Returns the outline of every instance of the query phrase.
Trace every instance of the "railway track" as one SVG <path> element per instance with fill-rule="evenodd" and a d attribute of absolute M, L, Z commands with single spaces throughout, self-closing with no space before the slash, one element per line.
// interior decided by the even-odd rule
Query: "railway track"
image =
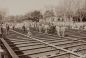
<path fill-rule="evenodd" d="M 65 38 L 71 39 L 74 40 L 73 43 L 75 41 L 86 43 L 86 41 L 83 41 L 83 38 L 86 38 L 85 36 L 85 34 L 83 34 L 83 32 L 82 33 L 80 33 L 81 35 L 77 35 L 75 33 L 72 32 L 72 33 L 70 32 L 70 33 L 69 32 L 66 32 L 69 33 L 69 35 L 71 35 L 72 34 L 72 36 L 69 36 L 62 39 L 60 42 L 65 42 Z M 33 32 L 33 34 L 35 34 L 36 36 L 41 38 L 43 37 L 43 38 L 46 38 L 44 39 L 46 42 L 51 41 L 52 43 L 57 44 L 57 43 L 59 40 L 56 40 L 56 38 L 59 38 L 56 35 L 53 36 L 50 35 L 48 36 L 46 34 L 43 34 L 43 33 L 39 33 L 39 36 L 38 33 L 36 31 Z M 77 47 L 77 49 L 75 49 L 75 50 L 80 49 L 81 52 L 81 49 L 83 50 L 85 50 L 85 49 L 82 49 L 82 48 L 85 48 L 82 45 L 85 45 L 80 43 L 74 43 L 79 45 L 74 45 L 74 46 L 71 46 L 72 45 L 72 43 L 70 43 L 71 44 L 69 48 L 71 48 L 71 47 Z M 67 45 L 63 43 L 64 44 L 64 46 Z M 82 34 L 84 35 L 83 37 Z M 37 34 L 35 34 L 36 32 Z M 41 39 L 42 41 L 43 39 Z M 66 43 L 69 44 L 69 43 Z M 74 50 L 74 49 L 71 49 Z M 47 38 L 49 38 L 47 39 Z M 52 40 L 52 39 L 54 39 Z M 47 41 L 47 40 L 49 40 Z M 81 47 L 79 48 L 79 47 Z M 75 31 L 74 32 L 75 32 Z M 70 33 L 71 33 L 71 34 Z M 45 39 L 46 39 L 46 40 Z M 63 40 L 64 39 L 64 40 Z M 71 40 L 70 40 L 71 41 Z M 68 41 L 67 41 L 68 42 Z M 61 45 L 60 45 L 61 46 Z M 82 47 L 82 48 L 81 48 Z M 67 48 L 68 49 L 68 48 Z M 85 53 L 84 54 L 85 54 Z"/>
<path fill-rule="evenodd" d="M 58 44 L 58 42 L 60 43 L 61 42 L 63 43 L 61 45 L 60 44 L 56 46 L 59 46 L 70 50 L 77 50 L 77 49 L 80 49 L 80 51 L 83 51 L 84 50 L 85 51 L 85 47 L 86 47 L 86 45 L 83 47 L 83 45 L 86 43 L 86 41 L 84 41 L 81 39 L 86 38 L 86 37 L 83 37 L 81 36 L 81 37 L 78 36 L 74 36 L 74 33 L 73 36 L 69 37 L 62 38 L 62 41 L 60 41 L 60 42 L 57 40 L 57 41 L 56 40 L 52 42 L 52 40 L 50 40 L 52 44 L 53 43 L 53 44 Z M 65 39 L 69 38 L 69 39 L 72 39 L 72 40 L 66 41 Z M 66 47 L 67 45 L 69 45 L 69 47 Z M 50 38 L 53 38 L 50 36 Z M 80 40 L 77 39 L 80 38 Z M 73 41 L 72 43 L 71 41 Z M 83 54 L 85 54 L 84 52 Z M 56 36 L 55 37 L 57 38 Z M 83 44 L 82 44 L 83 41 Z M 65 42 L 67 42 L 65 43 Z M 73 44 L 75 44 L 73 45 Z M 75 49 L 75 48 L 77 48 Z M 84 34 L 85 35 L 85 34 Z M 46 35 L 45 35 L 46 36 Z M 40 37 L 40 36 L 39 36 Z M 64 39 L 64 40 L 63 40 Z M 46 40 L 47 41 L 47 40 Z M 81 53 L 82 54 L 82 53 Z"/>
<path fill-rule="evenodd" d="M 4 39 L 0 41 L 3 41 L 4 40 L 8 45 L 13 52 L 12 54 L 16 55 L 18 58 L 62 58 L 60 57 L 64 58 L 62 57 L 67 58 L 71 57 L 70 58 L 72 57 L 73 58 L 76 57 L 74 58 L 82 57 L 83 57 L 83 56 L 86 52 L 86 42 L 75 40 L 73 40 L 69 38 L 59 38 L 56 36 L 51 36 L 43 34 L 37 33 L 38 32 L 33 32 L 33 36 L 34 34 L 33 38 L 29 38 L 29 37 L 21 33 L 14 31 L 10 31 L 9 35 L 5 37 L 7 38 Z M 12 56 L 15 58 L 17 57 Z"/>

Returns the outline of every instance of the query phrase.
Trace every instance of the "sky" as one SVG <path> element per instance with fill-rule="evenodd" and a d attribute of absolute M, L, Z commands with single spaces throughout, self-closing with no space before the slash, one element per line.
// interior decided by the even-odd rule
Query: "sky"
<path fill-rule="evenodd" d="M 43 10 L 43 9 L 48 7 L 49 6 L 55 6 L 59 5 L 59 1 L 61 0 L 0 0 L 0 10 L 2 8 L 6 10 L 7 10 L 8 15 L 21 15 L 34 10 Z"/>

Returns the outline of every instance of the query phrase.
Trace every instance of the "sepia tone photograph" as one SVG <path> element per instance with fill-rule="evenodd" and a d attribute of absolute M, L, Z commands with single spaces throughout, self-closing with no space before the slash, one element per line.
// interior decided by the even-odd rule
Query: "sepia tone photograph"
<path fill-rule="evenodd" d="M 0 58 L 86 58 L 86 0 L 0 0 Z"/>

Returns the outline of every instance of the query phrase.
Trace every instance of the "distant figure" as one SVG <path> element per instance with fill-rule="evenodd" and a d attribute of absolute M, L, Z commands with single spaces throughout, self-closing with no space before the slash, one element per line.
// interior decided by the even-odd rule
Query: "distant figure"
<path fill-rule="evenodd" d="M 26 29 L 25 25 L 22 26 L 22 27 L 22 28 L 25 33 Z"/>
<path fill-rule="evenodd" d="M 60 38 L 61 37 L 60 32 L 60 26 L 56 25 L 56 28 L 57 34 Z"/>
<path fill-rule="evenodd" d="M 1 36 L 3 36 L 4 32 L 3 26 L 2 25 L 0 31 L 1 29 Z"/>
<path fill-rule="evenodd" d="M 42 33 L 42 24 L 39 23 L 38 28 L 40 33 L 41 31 Z"/>
<path fill-rule="evenodd" d="M 48 34 L 49 26 L 50 25 L 46 24 L 44 25 L 45 33 Z"/>
<path fill-rule="evenodd" d="M 10 28 L 8 24 L 6 24 L 6 28 L 7 34 L 9 34 L 9 30 Z"/>
<path fill-rule="evenodd" d="M 38 23 L 36 21 L 36 25 L 35 23 L 36 26 L 35 29 L 38 30 Z"/>
<path fill-rule="evenodd" d="M 27 28 L 28 31 L 27 36 L 29 36 L 31 39 L 32 34 L 33 33 L 31 33 L 29 28 Z"/>
<path fill-rule="evenodd" d="M 65 31 L 66 27 L 65 26 L 61 26 L 61 37 L 64 37 L 65 35 Z"/>

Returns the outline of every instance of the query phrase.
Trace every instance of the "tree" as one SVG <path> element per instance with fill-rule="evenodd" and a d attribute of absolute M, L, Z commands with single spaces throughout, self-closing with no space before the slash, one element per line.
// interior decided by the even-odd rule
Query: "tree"
<path fill-rule="evenodd" d="M 54 15 L 54 14 L 53 10 L 46 10 L 44 14 L 44 18 L 53 17 Z"/>
<path fill-rule="evenodd" d="M 80 20 L 80 22 L 82 22 L 84 17 L 86 16 L 86 10 L 82 8 L 83 9 L 78 9 L 76 13 L 76 14 Z"/>
<path fill-rule="evenodd" d="M 66 1 L 64 0 L 60 3 L 62 4 L 60 8 L 61 8 L 60 11 L 61 16 L 65 16 L 64 15 L 69 18 L 71 18 L 72 16 L 72 19 L 75 15 L 76 11 L 82 7 L 83 7 L 83 3 L 84 5 L 83 0 L 68 0 Z M 58 9 L 57 8 L 57 10 L 58 10 Z M 58 13 L 57 12 L 57 14 L 58 14 Z"/>
<path fill-rule="evenodd" d="M 39 19 L 43 18 L 42 13 L 40 11 L 36 10 L 31 13 L 31 17 L 33 20 L 34 21 L 39 21 Z"/>

